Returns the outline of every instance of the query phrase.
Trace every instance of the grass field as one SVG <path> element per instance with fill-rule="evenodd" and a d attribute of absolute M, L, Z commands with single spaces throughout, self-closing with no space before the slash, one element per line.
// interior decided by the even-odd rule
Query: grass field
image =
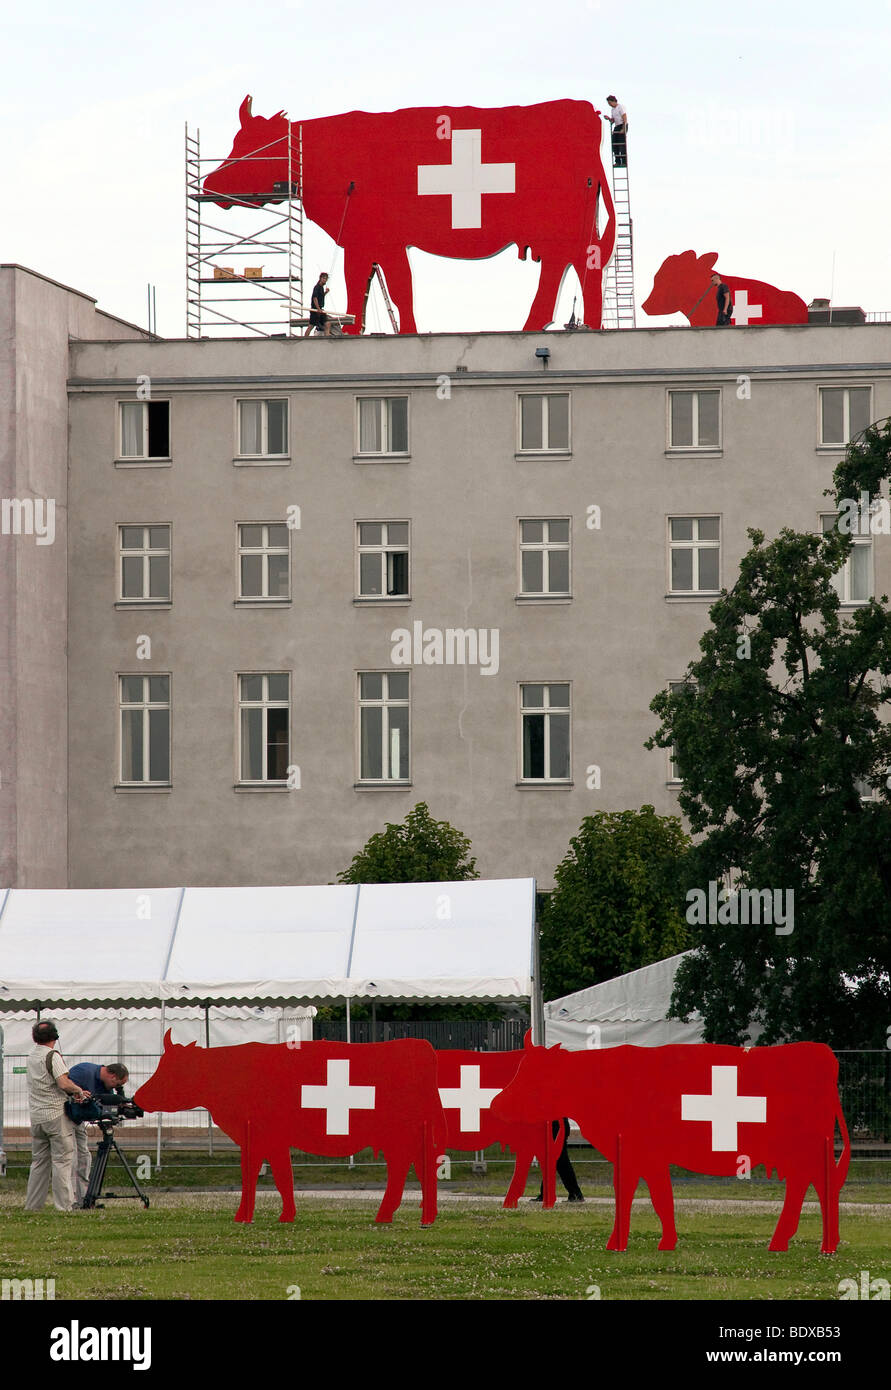
<path fill-rule="evenodd" d="M 691 1192 L 678 1193 L 679 1247 L 673 1252 L 657 1252 L 658 1224 L 647 1202 L 635 1205 L 629 1251 L 619 1254 L 603 1249 L 612 1224 L 612 1206 L 593 1193 L 584 1206 L 561 1203 L 550 1213 L 527 1205 L 506 1213 L 491 1198 L 445 1199 L 434 1227 L 420 1229 L 417 1192 L 409 1191 L 391 1226 L 375 1226 L 376 1201 L 330 1195 L 299 1198 L 296 1222 L 280 1225 L 278 1197 L 260 1194 L 254 1224 L 244 1227 L 232 1221 L 237 1198 L 227 1193 L 151 1193 L 151 1210 L 129 1201 L 90 1212 L 25 1214 L 22 1192 L 0 1187 L 3 1238 L 0 1278 L 55 1278 L 56 1299 L 191 1299 L 324 1300 L 587 1299 L 596 1285 L 600 1300 L 838 1299 L 838 1282 L 868 1269 L 873 1277 L 891 1278 L 891 1205 L 849 1203 L 841 1209 L 842 1243 L 836 1256 L 819 1256 L 819 1213 L 807 1211 L 787 1254 L 772 1254 L 766 1249 L 779 1208 L 746 1207 L 715 1199 L 687 1206 Z"/>

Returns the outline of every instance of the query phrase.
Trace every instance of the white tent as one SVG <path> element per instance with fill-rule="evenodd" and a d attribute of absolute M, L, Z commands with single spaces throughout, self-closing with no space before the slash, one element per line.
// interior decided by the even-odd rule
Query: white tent
<path fill-rule="evenodd" d="M 558 1043 L 571 1050 L 626 1044 L 654 1046 L 670 1043 L 697 1043 L 703 1041 L 703 1024 L 699 1013 L 693 1013 L 688 1023 L 668 1019 L 667 1014 L 678 966 L 687 953 L 681 953 L 544 1004 L 545 1038 L 547 1045 Z"/>
<path fill-rule="evenodd" d="M 534 879 L 357 886 L 182 888 L 110 890 L 6 890 L 0 902 L 0 1011 L 58 1007 L 119 1008 L 142 1004 L 287 1005 L 324 1000 L 483 1000 L 509 1002 L 531 998 L 534 948 Z"/>

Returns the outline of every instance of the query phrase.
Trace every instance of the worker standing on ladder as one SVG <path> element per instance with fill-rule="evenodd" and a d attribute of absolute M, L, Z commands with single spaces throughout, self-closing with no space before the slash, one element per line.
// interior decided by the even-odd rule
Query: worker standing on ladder
<path fill-rule="evenodd" d="M 616 95 L 609 95 L 606 100 L 610 108 L 609 118 L 611 122 L 612 154 L 613 167 L 627 167 L 627 148 L 626 139 L 628 128 L 627 110 L 619 103 Z"/>

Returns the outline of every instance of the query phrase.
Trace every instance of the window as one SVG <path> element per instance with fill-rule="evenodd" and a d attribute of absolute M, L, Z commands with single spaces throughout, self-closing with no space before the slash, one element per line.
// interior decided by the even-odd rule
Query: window
<path fill-rule="evenodd" d="M 668 394 L 669 400 L 669 447 L 688 449 L 716 449 L 720 447 L 720 390 L 686 391 L 670 390 Z"/>
<path fill-rule="evenodd" d="M 288 455 L 288 403 L 287 399 L 266 400 L 251 399 L 237 401 L 238 417 L 238 455 L 248 457 L 272 456 L 281 457 Z"/>
<path fill-rule="evenodd" d="M 676 783 L 682 781 L 677 761 L 677 745 L 674 745 L 669 753 L 669 781 Z M 681 690 L 686 686 L 696 689 L 695 683 L 690 681 L 676 681 L 668 683 L 669 694 L 673 694 Z"/>
<path fill-rule="evenodd" d="M 239 782 L 246 783 L 287 782 L 289 754 L 290 678 L 288 673 L 244 674 L 238 676 L 239 690 L 240 749 Z"/>
<path fill-rule="evenodd" d="M 522 780 L 527 781 L 568 781 L 570 777 L 570 688 L 568 683 L 553 684 L 521 684 L 522 754 Z"/>
<path fill-rule="evenodd" d="M 871 416 L 871 388 L 867 386 L 847 388 L 820 388 L 820 444 L 843 446 L 869 425 Z"/>
<path fill-rule="evenodd" d="M 556 451 L 569 452 L 569 394 L 520 394 L 519 399 L 519 420 L 520 450 L 539 452 Z"/>
<path fill-rule="evenodd" d="M 408 452 L 408 397 L 394 397 L 390 398 L 358 398 L 359 454 L 404 454 Z"/>
<path fill-rule="evenodd" d="M 120 416 L 120 459 L 170 459 L 170 405 L 169 401 L 119 402 Z"/>
<path fill-rule="evenodd" d="M 716 593 L 719 589 L 719 562 L 720 558 L 719 517 L 688 517 L 669 517 L 670 593 Z"/>
<path fill-rule="evenodd" d="M 409 594 L 409 523 L 405 521 L 389 522 L 357 522 L 358 550 L 358 596 L 365 598 L 407 598 Z"/>
<path fill-rule="evenodd" d="M 833 586 L 838 594 L 841 603 L 850 605 L 868 602 L 873 595 L 872 552 L 872 541 L 871 536 L 856 535 L 852 535 L 853 547 L 848 558 L 833 578 Z M 838 513 L 821 515 L 821 526 L 824 534 L 836 528 Z"/>
<path fill-rule="evenodd" d="M 170 525 L 123 525 L 119 527 L 119 597 L 121 601 L 161 602 L 170 600 Z"/>
<path fill-rule="evenodd" d="M 121 746 L 120 783 L 133 785 L 170 784 L 170 675 L 122 675 L 119 679 L 121 723 Z"/>
<path fill-rule="evenodd" d="M 238 525 L 239 599 L 262 599 L 288 601 L 290 597 L 290 552 L 289 529 L 286 523 L 244 523 Z"/>
<path fill-rule="evenodd" d="M 409 672 L 367 672 L 359 674 L 360 758 L 360 782 L 408 782 L 409 775 Z"/>
<path fill-rule="evenodd" d="M 570 519 L 520 520 L 520 540 L 521 596 L 568 595 L 570 591 Z"/>

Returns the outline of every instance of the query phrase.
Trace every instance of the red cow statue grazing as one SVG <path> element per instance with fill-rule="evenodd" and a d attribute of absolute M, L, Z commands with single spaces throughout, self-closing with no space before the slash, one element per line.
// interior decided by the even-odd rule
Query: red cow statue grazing
<path fill-rule="evenodd" d="M 261 1164 L 268 1160 L 282 1203 L 281 1222 L 294 1221 L 295 1209 L 290 1147 L 330 1157 L 345 1157 L 368 1147 L 385 1152 L 388 1185 L 375 1220 L 388 1223 L 402 1200 L 405 1180 L 413 1163 L 422 1186 L 422 1225 L 432 1224 L 436 1215 L 436 1157 L 445 1147 L 445 1123 L 437 1092 L 435 1054 L 428 1041 L 408 1039 L 375 1044 L 342 1044 L 316 1040 L 297 1045 L 256 1043 L 208 1049 L 173 1044 L 168 1029 L 158 1069 L 133 1098 L 147 1111 L 208 1108 L 213 1122 L 241 1148 L 242 1194 L 235 1221 L 251 1222 Z"/>
<path fill-rule="evenodd" d="M 839 1239 L 839 1193 L 847 1174 L 851 1147 L 838 1095 L 838 1062 L 829 1047 L 811 1042 L 753 1049 L 714 1045 L 623 1046 L 576 1052 L 532 1046 L 527 1034 L 524 1060 L 513 1082 L 492 1103 L 495 1116 L 511 1122 L 543 1120 L 555 1113 L 575 1118 L 585 1138 L 614 1165 L 615 1223 L 606 1249 L 627 1249 L 632 1199 L 641 1177 L 646 1183 L 662 1227 L 661 1250 L 674 1250 L 677 1241 L 670 1164 L 710 1175 L 736 1176 L 744 1158 L 750 1170 L 760 1163 L 786 1180 L 785 1200 L 769 1249 L 786 1250 L 799 1222 L 805 1191 L 813 1183 L 820 1201 L 823 1227 L 822 1253 L 835 1252 Z M 836 1120 L 844 1143 L 839 1165 L 833 1157 Z"/>
<path fill-rule="evenodd" d="M 716 293 L 710 282 L 719 255 L 715 251 L 697 257 L 693 250 L 667 257 L 656 273 L 652 290 L 642 306 L 644 312 L 652 316 L 682 312 L 693 326 L 715 326 L 717 316 Z M 729 275 L 719 274 L 731 291 L 734 304 L 732 323 L 736 326 L 808 323 L 808 311 L 805 302 L 793 292 L 780 290 L 764 282 Z"/>
<path fill-rule="evenodd" d="M 203 188 L 225 208 L 234 204 L 258 207 L 275 197 L 274 184 L 299 183 L 298 130 L 302 132 L 303 204 L 307 216 L 343 247 L 348 312 L 356 316 L 355 326 L 344 331 L 361 332 L 364 295 L 375 263 L 380 265 L 400 313 L 400 332 L 416 333 L 408 246 L 439 256 L 466 259 L 489 258 L 516 242 L 519 257 L 542 261 L 539 283 L 524 329 L 541 330 L 551 322 L 567 267 L 574 266 L 582 286 L 586 324 L 601 327 L 602 274 L 614 247 L 615 221 L 612 197 L 600 155 L 601 115 L 586 101 L 560 100 L 527 107 L 485 108 L 441 106 L 372 113 L 358 111 L 290 124 L 283 111 L 269 118 L 252 115 L 250 95 L 240 107 L 240 124 L 229 158 L 205 178 Z M 606 213 L 605 226 L 599 227 L 598 212 L 601 199 Z"/>
<path fill-rule="evenodd" d="M 521 1051 L 499 1052 L 481 1052 L 439 1049 L 436 1053 L 439 1092 L 447 1127 L 447 1148 L 460 1151 L 478 1151 L 497 1143 L 516 1154 L 515 1168 L 503 1203 L 504 1209 L 516 1208 L 524 1190 L 533 1158 L 538 1158 L 542 1173 L 544 1208 L 554 1205 L 554 1169 L 556 1153 L 562 1140 L 562 1127 L 555 1142 L 551 1124 L 511 1122 L 493 1112 L 493 1101 L 514 1078 L 525 1054 Z"/>

